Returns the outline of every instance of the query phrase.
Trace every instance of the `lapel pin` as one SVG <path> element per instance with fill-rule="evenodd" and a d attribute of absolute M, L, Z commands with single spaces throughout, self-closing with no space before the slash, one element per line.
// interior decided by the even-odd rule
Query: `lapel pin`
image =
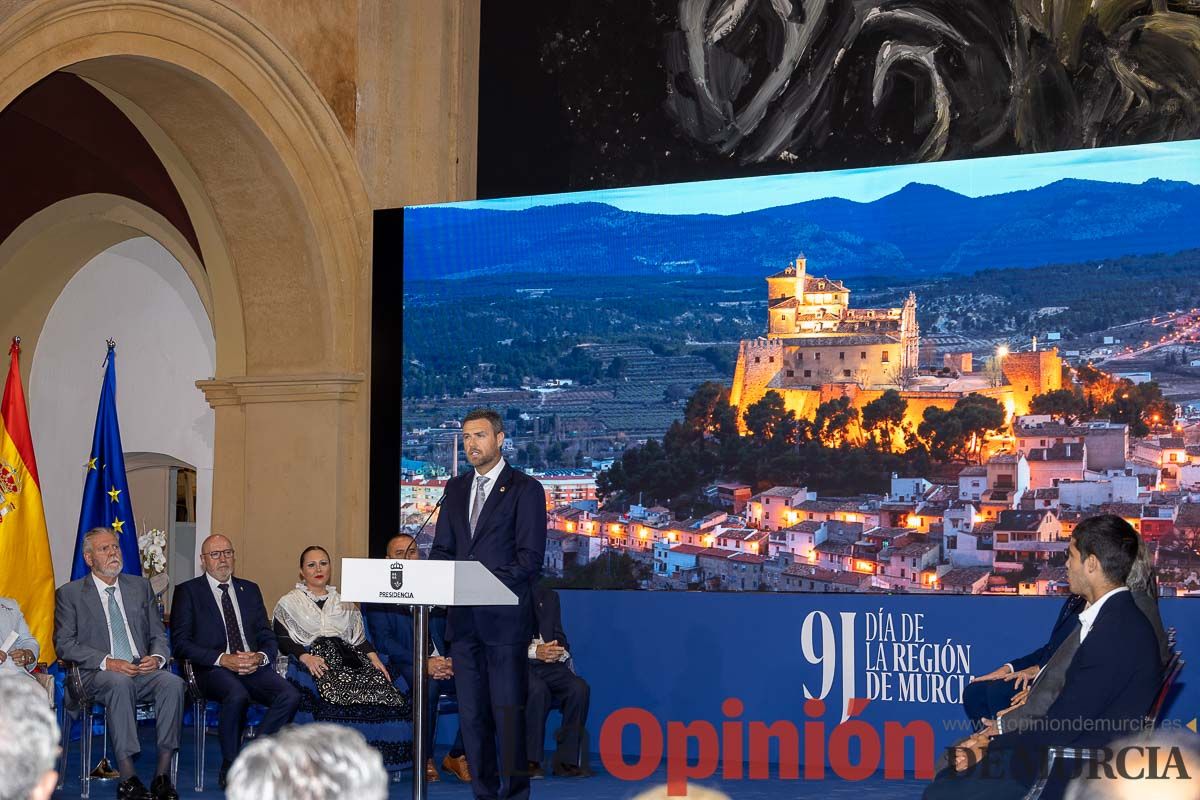
<path fill-rule="evenodd" d="M 505 486 L 501 486 L 500 489 L 500 491 L 501 493 L 505 492 L 507 487 Z"/>

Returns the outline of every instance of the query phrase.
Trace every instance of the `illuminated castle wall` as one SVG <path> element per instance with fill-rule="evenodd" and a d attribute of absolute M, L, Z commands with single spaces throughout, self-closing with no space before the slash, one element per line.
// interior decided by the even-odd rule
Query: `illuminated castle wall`
<path fill-rule="evenodd" d="M 919 331 L 916 319 L 916 296 L 910 293 L 900 308 L 851 309 L 850 292 L 840 281 L 808 274 L 803 254 L 782 271 L 768 277 L 768 321 L 766 337 L 741 341 L 731 389 L 731 403 L 742 412 L 772 389 L 782 395 L 786 407 L 798 417 L 812 419 L 819 404 L 840 396 L 850 397 L 854 407 L 860 407 L 894 388 L 909 402 L 905 420 L 915 429 L 927 407 L 951 408 L 964 394 L 979 393 L 994 397 L 1012 414 L 1027 413 L 1031 397 L 1061 387 L 1061 363 L 1056 350 L 1009 354 L 1001 360 L 1003 379 L 997 387 L 981 375 L 934 386 L 925 379 L 916 379 L 919 348 Z"/>

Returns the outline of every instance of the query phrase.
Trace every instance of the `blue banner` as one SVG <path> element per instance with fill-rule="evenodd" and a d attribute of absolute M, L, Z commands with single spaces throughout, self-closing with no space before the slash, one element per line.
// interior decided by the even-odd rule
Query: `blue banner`
<path fill-rule="evenodd" d="M 868 773 L 886 770 L 889 759 L 907 773 L 915 768 L 916 747 L 931 744 L 936 754 L 972 732 L 961 705 L 963 687 L 971 680 L 1037 648 L 1047 639 L 1064 598 L 788 593 L 724 593 L 561 590 L 563 622 L 578 672 L 591 685 L 591 707 L 587 724 L 592 753 L 614 747 L 649 765 L 668 758 L 671 725 L 699 725 L 742 754 L 747 763 L 766 761 L 777 776 L 780 754 L 778 741 L 765 753 L 753 753 L 754 731 L 762 724 L 797 733 L 785 756 L 816 772 L 845 758 Z M 1200 607 L 1194 599 L 1161 599 L 1160 608 L 1164 624 L 1177 630 L 1177 647 L 1190 662 L 1200 650 Z M 1180 677 L 1163 713 L 1163 726 L 1182 731 L 1193 730 L 1200 711 L 1200 689 L 1190 664 Z M 692 736 L 685 749 L 695 758 L 697 738 Z M 606 721 L 615 741 L 601 742 Z"/>
<path fill-rule="evenodd" d="M 91 451 L 85 465 L 86 473 L 71 575 L 72 581 L 88 574 L 89 570 L 83 559 L 82 546 L 84 534 L 94 527 L 109 527 L 116 533 L 120 542 L 124 565 L 122 571 L 128 574 L 142 575 L 137 536 L 129 494 L 119 429 L 116 402 L 115 343 L 110 340 Z"/>

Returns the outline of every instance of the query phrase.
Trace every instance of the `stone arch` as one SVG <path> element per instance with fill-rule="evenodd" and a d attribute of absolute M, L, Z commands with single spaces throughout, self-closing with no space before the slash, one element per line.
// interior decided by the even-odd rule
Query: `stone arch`
<path fill-rule="evenodd" d="M 283 589 L 291 576 L 271 573 L 279 545 L 299 533 L 348 555 L 366 552 L 368 396 L 362 389 L 368 371 L 371 207 L 350 143 L 331 108 L 297 63 L 255 21 L 219 0 L 125 0 L 118 4 L 87 0 L 35 0 L 0 25 L 0 108 L 50 72 L 68 70 L 88 80 L 119 106 L 140 129 L 171 174 L 193 220 L 202 252 L 191 256 L 204 270 L 217 346 L 217 376 L 200 384 L 217 413 L 214 527 L 234 538 L 243 554 L 264 565 L 267 594 Z"/>
<path fill-rule="evenodd" d="M 28 218 L 0 244 L 0 284 L 14 290 L 0 292 L 0 320 L 4 320 L 5 332 L 22 335 L 22 371 L 26 386 L 44 322 L 52 306 L 68 282 L 91 258 L 116 244 L 132 238 L 147 236 L 159 242 L 184 268 L 209 316 L 210 325 L 213 320 L 212 288 L 208 273 L 182 235 L 159 213 L 140 203 L 111 194 L 89 194 L 74 197 L 54 204 Z"/>

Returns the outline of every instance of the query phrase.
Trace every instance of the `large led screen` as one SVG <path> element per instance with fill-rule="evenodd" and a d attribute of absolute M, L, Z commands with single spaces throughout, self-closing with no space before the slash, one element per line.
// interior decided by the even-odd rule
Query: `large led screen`
<path fill-rule="evenodd" d="M 492 408 L 503 417 L 507 463 L 536 475 L 546 491 L 548 535 L 545 576 L 559 586 L 715 591 L 1055 594 L 1066 590 L 1066 542 L 1078 521 L 1097 512 L 1121 515 L 1142 533 L 1166 594 L 1184 594 L 1200 587 L 1195 535 L 1200 528 L 1200 393 L 1200 143 L 1169 143 L 413 207 L 404 211 L 402 525 L 414 532 L 431 513 L 449 476 L 470 468 L 461 447 L 458 423 L 471 408 Z M 435 520 L 420 532 L 427 545 Z"/>

